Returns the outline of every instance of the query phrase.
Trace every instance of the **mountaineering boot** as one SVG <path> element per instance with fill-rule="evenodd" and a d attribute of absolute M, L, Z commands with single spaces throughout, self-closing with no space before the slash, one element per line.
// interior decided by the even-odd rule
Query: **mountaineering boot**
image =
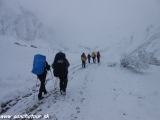
<path fill-rule="evenodd" d="M 62 95 L 66 95 L 66 92 L 64 91 L 62 91 Z"/>
<path fill-rule="evenodd" d="M 45 97 L 42 97 L 42 94 L 38 94 L 38 99 L 41 100 Z"/>
<path fill-rule="evenodd" d="M 66 92 L 62 90 L 60 91 L 61 95 L 66 95 Z"/>
<path fill-rule="evenodd" d="M 44 94 L 47 94 L 47 91 L 45 91 Z"/>
<path fill-rule="evenodd" d="M 63 90 L 60 90 L 61 96 L 63 94 Z"/>
<path fill-rule="evenodd" d="M 41 100 L 45 97 L 43 97 L 41 96 L 40 98 L 38 95 L 38 99 Z"/>

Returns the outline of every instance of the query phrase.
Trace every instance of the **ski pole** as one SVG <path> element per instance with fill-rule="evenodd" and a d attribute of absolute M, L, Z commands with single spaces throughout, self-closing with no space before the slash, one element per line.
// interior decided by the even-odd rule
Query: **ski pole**
<path fill-rule="evenodd" d="M 50 70 L 52 78 L 53 80 L 53 76 L 51 70 L 51 68 Z"/>
<path fill-rule="evenodd" d="M 52 72 L 51 72 L 51 75 L 53 80 L 53 85 L 54 85 L 54 92 L 56 90 L 57 87 L 57 81 L 58 81 L 58 78 L 55 79 L 55 82 L 53 78 Z M 51 70 L 50 70 L 51 71 Z"/>
<path fill-rule="evenodd" d="M 53 76 L 51 70 L 50 68 L 50 70 L 53 82 L 53 86 L 54 85 L 54 81 Z"/>

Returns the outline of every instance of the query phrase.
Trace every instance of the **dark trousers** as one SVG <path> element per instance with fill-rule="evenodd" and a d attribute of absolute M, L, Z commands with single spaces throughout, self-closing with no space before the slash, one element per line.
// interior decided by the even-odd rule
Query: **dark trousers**
<path fill-rule="evenodd" d="M 82 69 L 84 67 L 85 69 L 85 61 L 82 61 Z"/>
<path fill-rule="evenodd" d="M 41 75 L 38 75 L 38 77 L 41 83 L 39 90 L 39 92 L 38 97 L 42 97 L 42 92 L 45 93 L 47 92 L 45 86 L 46 74 L 45 73 Z"/>
<path fill-rule="evenodd" d="M 67 74 L 66 74 L 63 76 L 59 77 L 60 81 L 60 90 L 66 91 L 68 81 Z"/>
<path fill-rule="evenodd" d="M 100 57 L 97 57 L 98 63 L 100 63 Z"/>
<path fill-rule="evenodd" d="M 93 61 L 93 63 L 97 62 L 95 61 L 95 57 L 92 57 Z"/>
<path fill-rule="evenodd" d="M 90 59 L 88 59 L 89 64 L 90 63 Z"/>

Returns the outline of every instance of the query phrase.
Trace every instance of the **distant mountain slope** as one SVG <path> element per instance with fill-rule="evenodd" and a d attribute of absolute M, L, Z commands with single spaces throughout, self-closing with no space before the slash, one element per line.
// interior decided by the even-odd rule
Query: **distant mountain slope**
<path fill-rule="evenodd" d="M 36 14 L 32 11 L 25 8 L 14 1 L 9 1 L 12 3 L 7 2 L 3 0 L 1 0 L 0 9 L 0 35 L 7 35 L 16 37 L 18 39 L 30 41 L 28 40 L 34 40 L 35 38 L 39 38 L 44 39 L 47 34 L 42 23 L 40 21 Z"/>

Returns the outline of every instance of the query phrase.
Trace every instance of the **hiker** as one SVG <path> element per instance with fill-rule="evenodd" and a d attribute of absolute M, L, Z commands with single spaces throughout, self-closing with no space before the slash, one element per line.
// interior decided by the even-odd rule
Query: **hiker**
<path fill-rule="evenodd" d="M 100 62 L 100 54 L 98 50 L 97 55 L 97 60 L 99 64 Z"/>
<path fill-rule="evenodd" d="M 48 72 L 50 70 L 50 66 L 46 60 L 46 65 L 44 69 L 44 71 L 41 75 L 37 75 L 37 76 L 39 79 L 41 83 L 39 90 L 38 98 L 40 99 L 40 100 L 44 98 L 43 96 L 42 98 L 42 91 L 44 94 L 48 94 L 47 93 L 45 86 L 45 83 L 47 74 L 47 70 Z"/>
<path fill-rule="evenodd" d="M 66 90 L 68 81 L 68 68 L 70 65 L 67 59 L 66 60 L 66 56 L 65 53 L 61 52 L 60 52 L 55 55 L 54 63 L 53 61 L 52 67 L 54 70 L 53 72 L 55 77 L 59 77 L 60 81 L 60 93 L 64 95 L 66 94 Z"/>
<path fill-rule="evenodd" d="M 96 55 L 95 52 L 92 52 L 92 55 L 93 63 L 97 62 L 95 60 Z"/>
<path fill-rule="evenodd" d="M 38 54 L 36 56 L 35 54 L 33 65 L 32 73 L 36 74 L 41 83 L 40 85 L 38 97 L 39 100 L 43 99 L 45 97 L 42 97 L 42 93 L 47 94 L 47 91 L 45 87 L 45 83 L 47 74 L 47 70 L 48 72 L 50 70 L 50 66 L 46 60 L 46 56 L 45 56 Z"/>
<path fill-rule="evenodd" d="M 88 57 L 88 61 L 90 64 L 90 61 L 91 55 L 89 53 L 87 57 Z"/>
<path fill-rule="evenodd" d="M 85 53 L 82 53 L 81 57 L 82 63 L 82 69 L 84 67 L 85 68 L 87 58 L 86 57 Z"/>

